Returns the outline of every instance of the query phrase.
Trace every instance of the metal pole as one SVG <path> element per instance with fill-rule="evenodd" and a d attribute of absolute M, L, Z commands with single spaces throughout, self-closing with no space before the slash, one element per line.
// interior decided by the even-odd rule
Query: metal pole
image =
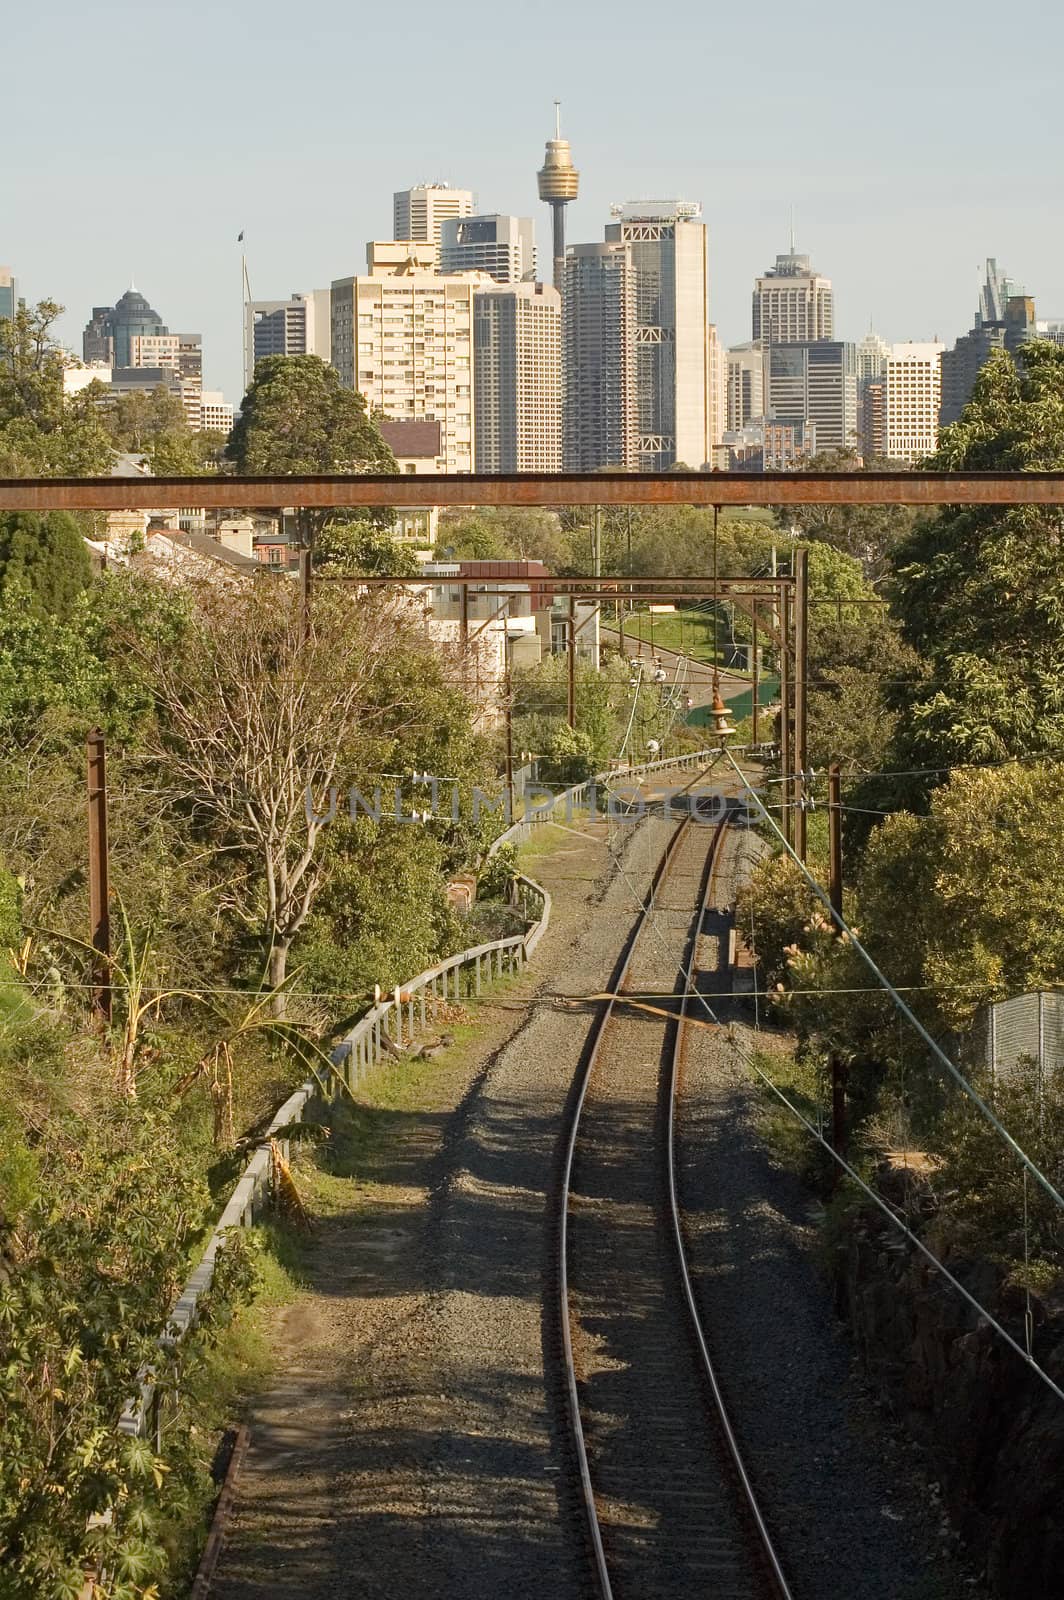
<path fill-rule="evenodd" d="M 464 653 L 467 649 L 469 638 L 469 596 L 468 585 L 462 584 L 460 588 L 461 615 L 460 628 L 461 646 Z"/>
<path fill-rule="evenodd" d="M 569 599 L 568 634 L 568 685 L 567 720 L 570 728 L 575 728 L 575 670 L 576 648 L 575 609 L 575 598 L 571 595 Z"/>
<path fill-rule="evenodd" d="M 792 752 L 790 713 L 791 683 L 790 640 L 790 623 L 791 599 L 789 585 L 784 585 L 780 597 L 780 655 L 781 734 L 780 741 L 782 829 L 788 845 L 793 842 L 793 826 L 791 804 L 792 782 L 791 778 Z"/>
<path fill-rule="evenodd" d="M 759 668 L 758 630 L 757 619 L 757 606 L 756 601 L 752 608 L 752 687 L 753 691 L 752 706 L 752 731 L 751 740 L 754 745 L 758 745 L 759 705 L 760 679 Z"/>
<path fill-rule="evenodd" d="M 312 552 L 310 547 L 302 547 L 299 553 L 299 566 L 301 590 L 301 640 L 304 644 L 309 639 L 311 623 L 312 573 Z"/>
<path fill-rule="evenodd" d="M 505 681 L 505 770 L 508 805 L 507 823 L 511 824 L 514 819 L 514 803 L 513 744 L 513 707 L 511 673 L 508 660 Z"/>
<path fill-rule="evenodd" d="M 846 1112 L 846 1068 L 838 1056 L 833 1054 L 830 1061 L 832 1101 L 832 1146 L 836 1153 L 845 1159 L 847 1143 Z M 834 1170 L 837 1183 L 839 1174 L 837 1166 Z"/>
<path fill-rule="evenodd" d="M 794 551 L 795 600 L 794 617 L 795 643 L 794 708 L 795 724 L 795 766 L 798 773 L 795 795 L 798 804 L 795 810 L 795 850 L 804 865 L 807 855 L 807 820 L 806 803 L 808 786 L 805 774 L 808 768 L 806 690 L 808 659 L 808 577 L 807 552 L 803 547 Z"/>
<path fill-rule="evenodd" d="M 829 896 L 832 908 L 841 918 L 842 912 L 842 876 L 843 866 L 842 843 L 841 778 L 839 763 L 831 763 L 828 772 L 829 883 Z"/>
<path fill-rule="evenodd" d="M 111 998 L 109 898 L 109 867 L 105 738 L 101 729 L 95 728 L 87 735 L 87 787 L 89 906 L 90 942 L 96 954 L 91 971 L 93 1006 L 106 1023 L 111 1021 Z"/>

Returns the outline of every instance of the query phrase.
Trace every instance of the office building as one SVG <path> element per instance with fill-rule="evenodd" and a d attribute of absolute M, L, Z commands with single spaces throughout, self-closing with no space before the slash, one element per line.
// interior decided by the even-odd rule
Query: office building
<path fill-rule="evenodd" d="M 726 432 L 740 433 L 748 424 L 765 416 L 765 403 L 764 352 L 760 342 L 750 342 L 727 349 L 726 357 Z"/>
<path fill-rule="evenodd" d="M 486 272 L 499 283 L 509 284 L 535 277 L 536 262 L 533 219 L 497 214 L 445 218 L 442 223 L 439 262 L 440 273 L 449 274 L 472 270 Z"/>
<path fill-rule="evenodd" d="M 794 253 L 793 240 L 790 252 L 776 256 L 776 266 L 755 280 L 752 313 L 752 339 L 768 344 L 830 341 L 834 339 L 833 296 L 831 281 L 813 270 L 809 256 Z"/>
<path fill-rule="evenodd" d="M 853 448 L 857 442 L 857 374 L 855 349 L 851 343 L 825 340 L 809 343 L 784 343 L 770 345 L 765 352 L 766 415 L 771 421 L 814 426 L 817 451 Z"/>
<path fill-rule="evenodd" d="M 200 389 L 198 393 L 199 408 L 197 422 L 193 425 L 200 429 L 220 432 L 228 435 L 232 430 L 234 419 L 234 407 L 226 402 L 221 391 L 210 391 Z"/>
<path fill-rule="evenodd" d="M 427 183 L 393 194 L 393 239 L 432 244 L 438 264 L 442 229 L 445 220 L 470 216 L 474 210 L 474 199 L 471 191 L 453 188 L 445 183 Z"/>
<path fill-rule="evenodd" d="M 17 304 L 17 286 L 16 281 L 10 268 L 0 265 L 0 318 L 13 319 Z"/>
<path fill-rule="evenodd" d="M 711 454 L 721 442 L 727 426 L 727 352 L 723 346 L 716 324 L 709 324 L 708 331 L 709 393 Z"/>
<path fill-rule="evenodd" d="M 294 294 L 286 300 L 248 301 L 245 306 L 244 351 L 245 371 L 250 382 L 258 361 L 268 356 L 316 355 L 327 362 L 331 359 L 331 309 L 329 288 Z"/>
<path fill-rule="evenodd" d="M 477 291 L 474 301 L 474 404 L 477 471 L 486 473 L 549 472 L 561 471 L 562 451 L 561 297 L 554 288 L 528 282 Z"/>
<path fill-rule="evenodd" d="M 167 338 L 169 332 L 160 315 L 153 310 L 145 298 L 132 285 L 114 306 L 94 307 L 91 318 L 83 333 L 83 358 L 86 362 L 105 361 L 118 368 L 128 368 L 137 364 L 132 358 L 134 340 Z"/>
<path fill-rule="evenodd" d="M 636 283 L 629 245 L 622 242 L 571 246 L 566 255 L 563 297 L 563 466 L 566 471 L 593 471 L 608 467 L 635 471 L 639 465 L 639 417 L 637 393 L 636 334 Z"/>
<path fill-rule="evenodd" d="M 634 337 L 637 392 L 638 467 L 642 470 L 663 470 L 680 462 L 697 471 L 709 462 L 711 456 L 707 235 L 699 204 L 676 200 L 631 202 L 612 208 L 616 221 L 606 228 L 606 243 L 627 246 L 634 283 L 635 311 Z"/>
<path fill-rule="evenodd" d="M 865 379 L 859 384 L 858 403 L 858 431 L 860 442 L 860 453 L 865 463 L 887 456 L 886 413 L 886 376 Z"/>
<path fill-rule="evenodd" d="M 944 350 L 942 358 L 942 389 L 940 426 L 957 421 L 971 396 L 979 371 L 994 350 L 1003 349 L 1014 355 L 1030 340 L 1038 336 L 1034 301 L 998 270 L 996 259 L 986 261 L 986 277 L 972 329 L 956 341 L 952 350 Z"/>
<path fill-rule="evenodd" d="M 367 273 L 335 280 L 331 287 L 332 329 L 332 361 L 345 385 L 362 393 L 370 410 L 392 419 L 439 420 L 442 430 L 442 455 L 448 472 L 473 472 L 475 460 L 473 401 L 473 304 L 477 289 L 493 287 L 493 280 L 481 272 L 444 277 L 434 272 L 435 250 L 431 244 L 417 245 L 401 240 L 371 242 L 367 247 Z"/>
<path fill-rule="evenodd" d="M 887 361 L 891 353 L 891 346 L 871 329 L 855 349 L 858 383 L 871 379 L 883 379 Z"/>
<path fill-rule="evenodd" d="M 937 444 L 941 398 L 943 344 L 937 342 L 895 344 L 886 365 L 884 411 L 885 454 L 892 460 L 912 464 L 935 450 Z"/>

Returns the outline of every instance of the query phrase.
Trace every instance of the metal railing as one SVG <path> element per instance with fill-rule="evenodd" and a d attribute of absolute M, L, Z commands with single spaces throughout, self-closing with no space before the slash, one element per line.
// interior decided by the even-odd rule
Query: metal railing
<path fill-rule="evenodd" d="M 530 922 L 525 932 L 464 950 L 396 987 L 394 997 L 371 1008 L 330 1054 L 334 1078 L 323 1086 L 314 1081 L 304 1082 L 279 1108 L 246 1166 L 208 1240 L 203 1255 L 181 1290 L 159 1342 L 163 1348 L 177 1344 L 195 1323 L 200 1300 L 212 1287 L 217 1259 L 231 1228 L 252 1226 L 263 1211 L 272 1185 L 272 1145 L 277 1144 L 287 1161 L 290 1142 L 277 1134 L 302 1121 L 309 1105 L 324 1090 L 329 1101 L 344 1089 L 351 1093 L 386 1054 L 396 1056 L 429 1023 L 434 1001 L 479 996 L 484 984 L 521 970 L 545 933 L 551 916 L 551 896 L 542 886 L 521 874 L 515 879 L 515 905 Z M 160 1395 L 150 1369 L 142 1374 L 138 1394 L 127 1403 L 119 1423 L 120 1431 L 138 1437 L 154 1436 L 157 1448 L 161 1432 Z"/>

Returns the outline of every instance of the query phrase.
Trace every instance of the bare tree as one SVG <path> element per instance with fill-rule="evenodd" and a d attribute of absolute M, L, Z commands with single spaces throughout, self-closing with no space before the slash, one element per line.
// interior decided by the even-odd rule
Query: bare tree
<path fill-rule="evenodd" d="M 320 805 L 332 785 L 373 771 L 376 752 L 405 728 L 414 732 L 420 723 L 415 674 L 394 672 L 398 658 L 428 647 L 408 604 L 340 586 L 319 588 L 309 631 L 304 630 L 298 586 L 266 576 L 247 585 L 197 589 L 188 626 L 178 644 L 129 638 L 153 684 L 159 712 L 153 746 L 170 799 L 194 806 L 222 845 L 255 862 L 255 871 L 235 874 L 230 892 L 235 910 L 265 940 L 270 988 L 278 991 L 275 1013 L 284 1015 L 284 990 L 292 942 L 310 913 L 328 867 L 323 849 L 328 807 Z"/>

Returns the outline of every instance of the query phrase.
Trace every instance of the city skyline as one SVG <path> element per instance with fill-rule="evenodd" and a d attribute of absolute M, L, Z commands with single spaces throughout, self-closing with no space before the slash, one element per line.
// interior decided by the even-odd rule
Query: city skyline
<path fill-rule="evenodd" d="M 596 6 L 573 7 L 564 59 L 548 34 L 528 39 L 513 18 L 442 31 L 425 5 L 413 4 L 402 23 L 378 17 L 358 26 L 359 44 L 388 53 L 419 31 L 431 43 L 404 79 L 403 115 L 395 115 L 394 81 L 386 71 L 341 92 L 354 34 L 348 14 L 327 0 L 316 16 L 317 47 L 300 74 L 275 41 L 288 16 L 275 4 L 231 6 L 222 18 L 192 0 L 180 23 L 184 42 L 210 41 L 191 61 L 177 49 L 172 18 L 138 8 L 135 29 L 115 28 L 111 68 L 118 81 L 141 82 L 149 64 L 161 95 L 194 85 L 203 117 L 189 126 L 166 117 L 133 119 L 123 95 L 95 102 L 89 115 L 72 94 L 43 122 L 30 99 L 30 75 L 15 75 L 8 114 L 35 132 L 0 178 L 0 253 L 28 298 L 56 297 L 69 308 L 61 332 L 73 349 L 90 310 L 134 279 L 174 326 L 202 328 L 207 379 L 238 400 L 241 366 L 239 231 L 245 231 L 252 294 L 266 299 L 328 283 L 391 228 L 392 194 L 403 186 L 440 178 L 472 189 L 481 210 L 536 218 L 541 277 L 548 280 L 549 212 L 535 190 L 556 96 L 581 180 L 566 223 L 571 243 L 599 240 L 613 202 L 665 194 L 700 200 L 709 230 L 710 314 L 727 346 L 746 339 L 752 278 L 786 248 L 793 205 L 797 244 L 836 285 L 836 337 L 858 341 L 871 324 L 890 342 L 938 338 L 950 343 L 967 329 L 988 254 L 1008 262 L 1048 317 L 1064 316 L 1064 225 L 1046 204 L 1059 170 L 1062 136 L 1042 115 L 1040 94 L 1064 41 L 1064 17 L 1043 6 L 1032 21 L 1039 49 L 995 62 L 994 113 L 1009 130 L 1009 141 L 975 140 L 973 95 L 985 79 L 985 41 L 1001 24 L 987 3 L 966 7 L 964 24 L 906 1 L 880 31 L 828 0 L 812 33 L 775 0 L 758 13 L 775 41 L 770 61 L 758 63 L 759 116 L 749 118 L 750 33 L 742 16 L 678 6 L 671 15 L 692 77 L 691 93 L 677 93 L 675 73 L 632 75 L 632 39 L 646 17 L 622 3 L 605 32 Z M 97 44 L 93 17 L 60 0 L 47 16 L 22 13 L 16 31 L 26 54 L 47 63 L 51 82 L 73 88 Z M 888 140 L 874 105 L 914 92 L 915 62 L 935 87 L 909 128 L 898 119 Z M 102 206 L 100 186 L 108 172 L 121 173 L 124 205 Z M 832 92 L 809 94 L 809 83 L 823 84 L 824 48 L 833 55 Z M 442 94 L 447 77 L 477 92 Z M 131 203 L 140 190 L 154 197 L 149 212 Z"/>

